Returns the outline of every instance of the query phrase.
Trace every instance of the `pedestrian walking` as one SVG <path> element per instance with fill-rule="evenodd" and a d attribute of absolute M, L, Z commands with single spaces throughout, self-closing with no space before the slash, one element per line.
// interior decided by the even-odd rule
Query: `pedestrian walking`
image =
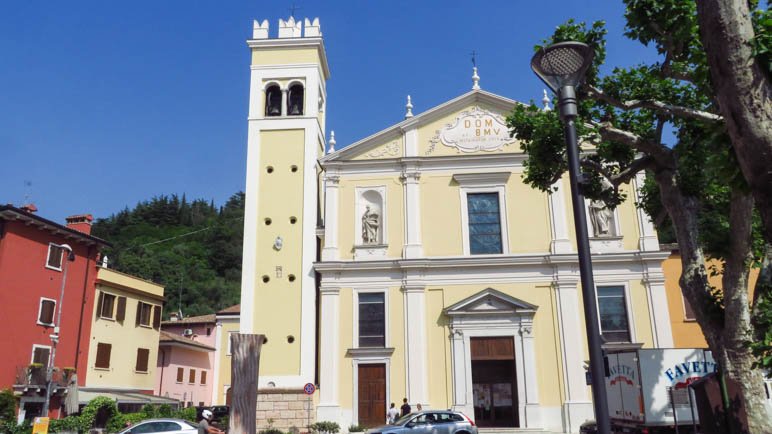
<path fill-rule="evenodd" d="M 401 407 L 401 416 L 404 416 L 410 413 L 411 413 L 411 408 L 406 397 L 403 400 L 403 404 Z"/>
<path fill-rule="evenodd" d="M 398 418 L 399 416 L 399 412 L 395 407 L 395 403 L 391 403 L 389 410 L 387 412 L 387 423 L 390 424 L 394 424 Z"/>

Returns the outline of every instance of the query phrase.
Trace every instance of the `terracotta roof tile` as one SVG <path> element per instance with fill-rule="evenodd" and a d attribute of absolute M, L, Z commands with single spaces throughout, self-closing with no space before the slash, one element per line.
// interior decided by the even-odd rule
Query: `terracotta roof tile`
<path fill-rule="evenodd" d="M 185 318 L 174 321 L 163 321 L 162 324 L 165 325 L 190 324 L 215 323 L 215 314 L 208 314 L 204 315 L 189 317 Z"/>
<path fill-rule="evenodd" d="M 236 314 L 240 313 L 240 304 L 236 304 L 238 305 L 231 306 L 217 312 L 218 315 L 225 314 Z"/>
<path fill-rule="evenodd" d="M 189 338 L 184 337 L 179 335 L 161 330 L 159 340 L 160 343 L 171 343 L 173 342 L 196 347 L 212 351 L 216 350 L 214 347 L 207 345 Z"/>

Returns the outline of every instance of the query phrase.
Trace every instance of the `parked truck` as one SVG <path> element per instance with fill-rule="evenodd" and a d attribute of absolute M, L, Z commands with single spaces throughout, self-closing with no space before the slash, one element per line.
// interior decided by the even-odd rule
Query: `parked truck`
<path fill-rule="evenodd" d="M 612 352 L 606 355 L 607 373 L 605 381 L 613 433 L 674 433 L 677 425 L 681 434 L 692 432 L 692 427 L 699 423 L 694 393 L 688 386 L 693 382 L 709 374 L 717 371 L 717 366 L 709 350 L 701 349 L 632 349 Z M 581 433 L 595 433 L 594 423 L 590 422 L 582 426 Z"/>

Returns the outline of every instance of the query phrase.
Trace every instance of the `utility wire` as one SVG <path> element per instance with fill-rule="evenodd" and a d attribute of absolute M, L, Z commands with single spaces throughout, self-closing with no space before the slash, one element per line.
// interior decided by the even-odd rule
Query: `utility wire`
<path fill-rule="evenodd" d="M 142 244 L 135 247 L 143 247 L 151 245 L 160 243 L 178 238 L 184 237 L 190 235 L 204 231 L 208 230 L 213 226 L 208 226 L 208 227 L 197 230 L 172 237 L 161 240 L 155 241 L 148 243 Z"/>

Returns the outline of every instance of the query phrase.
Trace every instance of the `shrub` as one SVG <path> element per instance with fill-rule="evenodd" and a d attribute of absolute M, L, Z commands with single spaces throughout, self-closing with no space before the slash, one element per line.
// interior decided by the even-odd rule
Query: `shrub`
<path fill-rule="evenodd" d="M 259 431 L 259 434 L 284 434 L 283 431 L 280 430 L 275 428 L 267 428 L 269 429 Z"/>
<path fill-rule="evenodd" d="M 348 429 L 349 432 L 362 432 L 366 431 L 366 427 L 365 427 L 362 425 L 350 425 Z"/>
<path fill-rule="evenodd" d="M 167 418 L 171 417 L 175 413 L 174 412 L 173 408 L 169 405 L 167 404 L 163 404 L 158 407 L 157 412 L 158 417 L 162 417 Z"/>
<path fill-rule="evenodd" d="M 317 434 L 336 434 L 340 431 L 340 427 L 337 423 L 328 421 L 320 421 L 322 422 L 317 422 L 308 426 L 309 430 L 313 433 Z"/>
<path fill-rule="evenodd" d="M 151 404 L 148 404 L 144 405 L 141 411 L 143 413 L 147 415 L 147 418 L 152 418 L 156 417 L 156 408 Z"/>
<path fill-rule="evenodd" d="M 196 412 L 196 407 L 188 407 L 178 411 L 174 416 L 174 417 L 186 420 L 194 423 L 197 422 L 196 417 L 197 417 Z"/>
<path fill-rule="evenodd" d="M 16 397 L 14 395 L 12 390 L 8 389 L 3 389 L 0 393 L 0 421 L 16 422 L 15 421 Z"/>
<path fill-rule="evenodd" d="M 25 420 L 21 425 L 17 425 L 15 420 L 8 421 L 0 422 L 0 433 L 7 434 L 31 434 L 32 430 L 32 426 L 29 421 Z"/>

